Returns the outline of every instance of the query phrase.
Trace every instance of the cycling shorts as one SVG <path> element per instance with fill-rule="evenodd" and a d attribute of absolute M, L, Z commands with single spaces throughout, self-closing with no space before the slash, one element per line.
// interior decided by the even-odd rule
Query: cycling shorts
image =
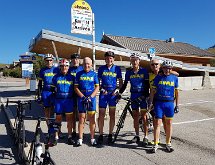
<path fill-rule="evenodd" d="M 50 107 L 54 105 L 54 97 L 52 92 L 48 91 L 42 91 L 42 94 L 41 94 L 44 107 Z"/>
<path fill-rule="evenodd" d="M 73 99 L 55 99 L 55 112 L 56 114 L 71 113 L 73 112 Z"/>
<path fill-rule="evenodd" d="M 91 103 L 88 110 L 87 108 L 86 110 L 86 106 L 85 108 L 84 103 L 82 98 L 78 97 L 78 112 L 81 113 L 86 113 L 86 112 L 90 114 L 95 114 L 96 110 L 96 97 L 92 98 L 91 99 Z"/>
<path fill-rule="evenodd" d="M 162 119 L 164 115 L 167 118 L 171 118 L 169 119 L 173 118 L 174 114 L 174 104 L 173 100 L 172 102 L 156 101 L 155 104 L 154 108 L 155 118 L 160 119 Z"/>
<path fill-rule="evenodd" d="M 101 92 L 100 91 L 99 100 L 99 107 L 102 108 L 106 108 L 108 104 L 109 106 L 109 108 L 116 108 L 116 96 L 114 96 L 113 97 L 112 92 L 110 92 L 105 95 Z"/>
<path fill-rule="evenodd" d="M 134 102 L 132 102 L 131 106 L 132 110 L 139 110 L 139 108 L 143 111 L 147 111 L 147 104 L 145 99 L 142 100 L 142 101 L 138 103 Z M 142 96 L 144 95 L 142 93 L 138 93 L 134 92 L 136 93 L 131 93 L 131 100 L 133 101 Z"/>

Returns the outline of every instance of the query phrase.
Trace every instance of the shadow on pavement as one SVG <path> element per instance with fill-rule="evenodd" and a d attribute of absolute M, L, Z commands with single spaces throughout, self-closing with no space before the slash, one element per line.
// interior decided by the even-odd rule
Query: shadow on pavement
<path fill-rule="evenodd" d="M 32 93 L 26 90 L 14 90 L 12 91 L 5 91 L 1 92 L 1 95 L 0 96 L 3 97 L 8 98 L 6 97 L 10 97 L 25 96 L 30 96 Z"/>
<path fill-rule="evenodd" d="M 2 125 L 3 123 L 6 129 L 6 135 L 0 135 L 0 160 L 3 160 L 4 162 L 4 158 L 6 160 L 14 160 L 16 162 L 18 161 L 17 152 L 16 146 L 14 144 L 14 140 L 12 136 L 12 132 L 10 128 L 9 124 L 6 118 L 6 116 L 3 110 L 1 108 L 0 111 L 0 120 Z M 5 164 L 1 162 L 1 165 L 3 165 Z"/>

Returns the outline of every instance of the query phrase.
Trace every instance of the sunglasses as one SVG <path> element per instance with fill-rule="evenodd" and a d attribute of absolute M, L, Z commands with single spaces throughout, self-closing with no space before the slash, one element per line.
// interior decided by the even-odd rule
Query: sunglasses
<path fill-rule="evenodd" d="M 162 67 L 165 69 L 169 69 L 169 70 L 173 68 L 171 67 Z"/>
<path fill-rule="evenodd" d="M 158 63 L 152 63 L 151 66 L 155 66 L 156 64 L 156 66 L 160 64 Z"/>

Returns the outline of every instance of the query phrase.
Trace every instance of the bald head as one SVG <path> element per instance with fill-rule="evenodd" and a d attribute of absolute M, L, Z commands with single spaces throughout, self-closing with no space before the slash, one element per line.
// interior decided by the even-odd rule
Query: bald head
<path fill-rule="evenodd" d="M 92 61 L 89 57 L 85 57 L 83 60 L 83 64 L 88 63 L 92 65 Z"/>
<path fill-rule="evenodd" d="M 85 57 L 83 60 L 83 66 L 85 71 L 88 72 L 91 70 L 92 66 L 92 61 L 89 57 Z"/>

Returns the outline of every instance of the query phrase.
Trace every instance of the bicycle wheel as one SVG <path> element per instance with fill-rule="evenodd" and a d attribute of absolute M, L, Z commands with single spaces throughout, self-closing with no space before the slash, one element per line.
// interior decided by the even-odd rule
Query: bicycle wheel
<path fill-rule="evenodd" d="M 153 124 L 153 117 L 148 111 L 147 115 L 148 127 L 148 132 L 151 133 L 152 133 L 154 129 Z"/>
<path fill-rule="evenodd" d="M 50 154 L 48 150 L 48 148 L 43 155 L 42 158 L 43 156 L 43 160 L 42 165 L 56 165 L 56 164 L 53 159 L 52 159 Z"/>
<path fill-rule="evenodd" d="M 50 160 L 49 165 L 56 165 L 56 164 L 50 157 Z"/>
<path fill-rule="evenodd" d="M 122 113 L 117 124 L 117 129 L 114 135 L 113 143 L 114 142 L 115 142 L 120 131 L 120 129 L 124 127 L 124 123 L 126 116 L 127 112 L 127 108 L 125 108 Z"/>
<path fill-rule="evenodd" d="M 24 151 L 25 135 L 25 129 L 24 124 L 22 121 L 20 124 L 19 122 L 18 128 L 17 132 L 18 131 L 17 143 L 18 142 L 17 144 L 18 148 L 18 159 L 20 163 L 24 163 L 25 161 Z"/>
<path fill-rule="evenodd" d="M 13 133 L 15 140 L 14 139 L 14 144 L 17 145 L 18 143 L 18 138 L 19 134 L 18 136 L 19 132 L 18 128 L 19 129 L 18 127 L 19 123 L 17 116 L 14 123 Z"/>

